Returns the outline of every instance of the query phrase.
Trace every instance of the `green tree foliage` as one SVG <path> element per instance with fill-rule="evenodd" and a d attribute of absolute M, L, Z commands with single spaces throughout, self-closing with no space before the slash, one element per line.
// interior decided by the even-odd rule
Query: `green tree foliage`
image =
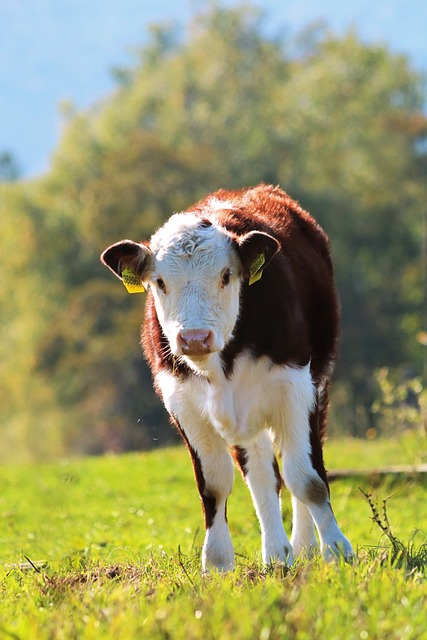
<path fill-rule="evenodd" d="M 420 373 L 423 351 L 414 337 L 422 328 L 422 219 L 426 193 L 427 160 L 421 149 L 427 133 L 422 80 L 404 57 L 391 54 L 386 48 L 363 44 L 354 32 L 338 38 L 325 29 L 308 31 L 295 41 L 266 37 L 258 11 L 247 9 L 214 9 L 194 19 L 180 38 L 172 29 L 156 28 L 133 69 L 116 70 L 117 91 L 86 114 L 69 111 L 69 120 L 47 176 L 31 184 L 22 182 L 2 186 L 0 232 L 7 259 L 2 261 L 0 372 L 4 383 L 0 413 L 2 441 L 44 454 L 50 450 L 92 452 L 150 446 L 174 437 L 163 411 L 152 393 L 150 377 L 138 347 L 138 325 L 142 318 L 143 298 L 129 295 L 99 264 L 99 254 L 107 244 L 125 237 L 143 240 L 174 211 L 180 211 L 207 192 L 220 187 L 238 188 L 263 181 L 279 183 L 317 217 L 331 237 L 338 284 L 343 304 L 343 341 L 336 396 L 342 427 L 359 434 L 369 425 L 373 369 L 405 365 Z"/>

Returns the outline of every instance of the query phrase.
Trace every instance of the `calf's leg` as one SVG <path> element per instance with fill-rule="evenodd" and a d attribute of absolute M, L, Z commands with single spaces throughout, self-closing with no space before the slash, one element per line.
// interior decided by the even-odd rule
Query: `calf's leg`
<path fill-rule="evenodd" d="M 317 540 L 315 535 L 313 519 L 309 510 L 304 504 L 294 496 L 292 496 L 293 517 L 292 524 L 292 533 L 290 541 L 292 546 L 294 557 L 296 557 L 305 551 L 310 556 L 318 546 Z"/>
<path fill-rule="evenodd" d="M 288 539 L 283 526 L 280 497 L 281 487 L 283 482 L 274 452 L 270 436 L 267 431 L 263 431 L 257 438 L 241 447 L 234 447 L 234 456 L 241 470 L 250 491 L 258 518 L 260 523 L 262 539 L 262 557 L 265 564 L 274 561 L 284 562 L 290 565 L 293 561 L 292 547 Z"/>
<path fill-rule="evenodd" d="M 312 544 L 313 538 L 308 521 L 308 510 L 316 526 L 319 536 L 321 550 L 325 559 L 340 555 L 349 558 L 354 554 L 350 543 L 340 530 L 331 507 L 329 489 L 322 453 L 322 447 L 319 430 L 319 408 L 317 391 L 312 383 L 309 367 L 296 369 L 289 374 L 286 397 L 286 420 L 282 436 L 283 475 L 285 483 L 294 498 L 293 502 L 297 509 L 294 521 L 295 529 L 292 534 L 292 539 L 295 545 L 295 553 L 299 551 L 308 544 Z M 306 511 L 300 507 L 299 502 L 305 507 Z"/>
<path fill-rule="evenodd" d="M 191 425 L 183 427 L 177 420 L 173 419 L 186 444 L 192 459 L 194 472 L 203 510 L 206 531 L 202 554 L 202 562 L 203 570 L 216 569 L 220 571 L 226 571 L 234 569 L 234 552 L 230 536 L 227 519 L 227 501 L 232 489 L 234 477 L 234 464 L 225 442 L 208 423 L 199 424 L 194 419 Z"/>

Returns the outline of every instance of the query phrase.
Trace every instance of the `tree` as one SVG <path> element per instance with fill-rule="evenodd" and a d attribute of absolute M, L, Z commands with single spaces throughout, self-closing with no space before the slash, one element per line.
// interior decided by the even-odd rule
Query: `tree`
<path fill-rule="evenodd" d="M 427 131 L 422 80 L 405 59 L 382 47 L 363 44 L 353 32 L 339 39 L 325 30 L 304 37 L 304 46 L 266 37 L 257 11 L 214 9 L 194 19 L 181 39 L 172 31 L 157 29 L 133 68 L 119 71 L 117 91 L 104 102 L 86 113 L 72 115 L 47 176 L 31 184 L 4 185 L 0 203 L 10 259 L 0 265 L 1 276 L 8 284 L 0 296 L 1 314 L 8 338 L 1 349 L 1 375 L 22 394 L 5 393 L 2 415 L 6 426 L 11 415 L 22 415 L 22 398 L 25 394 L 39 409 L 38 424 L 57 424 L 59 448 L 94 452 L 152 445 L 154 437 L 164 442 L 174 434 L 153 394 L 148 373 L 137 345 L 136 327 L 142 315 L 141 297 L 129 297 L 119 283 L 112 282 L 99 264 L 99 253 L 109 244 L 126 236 L 142 241 L 174 211 L 182 210 L 206 193 L 219 187 L 238 188 L 263 181 L 279 183 L 315 215 L 330 236 L 343 308 L 343 337 L 334 403 L 342 408 L 340 420 L 359 434 L 369 425 L 372 371 L 379 366 L 407 366 L 420 373 L 422 349 L 414 337 L 422 328 L 421 228 L 426 192 L 426 157 L 422 151 Z M 16 352 L 27 363 L 18 372 L 14 365 Z M 13 323 L 18 316 L 21 329 L 18 338 Z"/>

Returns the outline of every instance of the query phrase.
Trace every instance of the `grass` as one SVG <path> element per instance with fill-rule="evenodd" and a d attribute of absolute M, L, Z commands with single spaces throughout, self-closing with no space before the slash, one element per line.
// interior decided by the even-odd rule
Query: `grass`
<path fill-rule="evenodd" d="M 369 440 L 344 437 L 328 441 L 326 445 L 326 457 L 329 468 L 373 469 L 383 467 L 398 465 L 417 465 L 427 462 L 427 434 L 424 430 L 416 431 L 409 430 L 401 432 L 398 437 L 390 438 L 381 438 Z"/>
<path fill-rule="evenodd" d="M 177 448 L 144 454 L 66 461 L 53 464 L 4 467 L 0 472 L 0 638 L 38 639 L 144 638 L 244 640 L 285 638 L 350 640 L 354 638 L 427 639 L 426 608 L 426 481 L 423 477 L 351 478 L 334 482 L 331 487 L 333 504 L 339 524 L 358 549 L 354 564 L 324 564 L 320 558 L 299 561 L 285 574 L 280 567 L 263 568 L 260 562 L 260 536 L 250 497 L 238 474 L 229 504 L 229 522 L 237 556 L 237 568 L 234 574 L 201 576 L 200 549 L 203 541 L 202 518 L 190 462 L 185 449 Z M 326 458 L 329 468 L 381 466 L 422 462 L 425 436 L 411 432 L 393 441 L 380 440 L 362 443 L 349 439 L 328 443 Z M 384 512 L 391 532 L 402 553 L 397 553 L 392 540 L 379 525 L 372 508 L 373 504 L 382 525 Z M 291 514 L 287 494 L 283 495 L 283 515 L 289 533 Z M 386 512 L 376 505 L 387 499 Z M 371 505 L 360 489 L 370 496 Z"/>

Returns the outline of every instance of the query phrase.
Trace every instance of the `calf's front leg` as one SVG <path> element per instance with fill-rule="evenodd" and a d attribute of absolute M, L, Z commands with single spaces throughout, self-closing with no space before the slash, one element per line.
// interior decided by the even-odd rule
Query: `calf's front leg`
<path fill-rule="evenodd" d="M 215 569 L 219 571 L 227 571 L 234 569 L 234 552 L 230 536 L 227 518 L 227 501 L 232 489 L 234 477 L 234 465 L 224 440 L 217 434 L 209 423 L 192 421 L 191 425 L 180 424 L 177 419 L 173 419 L 186 444 L 192 460 L 194 472 L 203 510 L 206 531 L 202 554 L 202 562 L 203 570 Z"/>

